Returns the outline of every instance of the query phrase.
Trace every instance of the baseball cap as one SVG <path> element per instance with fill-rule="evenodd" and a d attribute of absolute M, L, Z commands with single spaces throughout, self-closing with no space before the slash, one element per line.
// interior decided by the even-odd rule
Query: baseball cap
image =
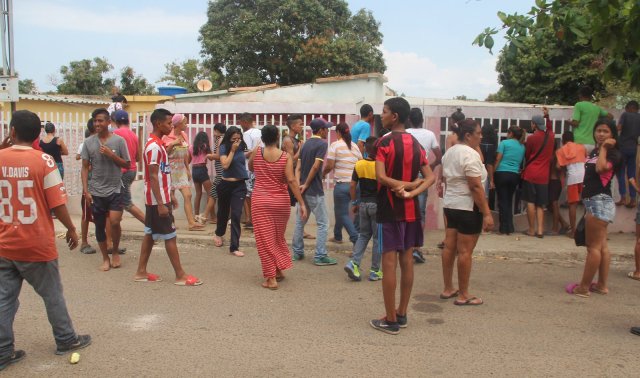
<path fill-rule="evenodd" d="M 114 120 L 118 123 L 128 123 L 129 121 L 129 116 L 127 112 L 123 110 L 117 110 L 114 115 Z"/>
<path fill-rule="evenodd" d="M 332 124 L 334 123 L 328 122 L 323 118 L 316 118 L 311 121 L 310 126 L 313 132 L 316 132 L 323 128 L 330 128 L 334 125 Z"/>
<path fill-rule="evenodd" d="M 531 120 L 537 127 L 538 129 L 542 131 L 546 131 L 546 121 L 542 116 L 538 115 L 534 115 Z"/>

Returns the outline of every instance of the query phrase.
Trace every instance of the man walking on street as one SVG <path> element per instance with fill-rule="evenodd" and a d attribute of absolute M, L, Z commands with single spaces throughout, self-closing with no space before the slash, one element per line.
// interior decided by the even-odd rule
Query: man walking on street
<path fill-rule="evenodd" d="M 130 168 L 130 159 L 125 140 L 109 131 L 110 116 L 107 110 L 103 108 L 98 108 L 92 114 L 96 134 L 85 140 L 81 155 L 83 161 L 81 175 L 84 195 L 87 204 L 91 204 L 96 233 L 96 238 L 102 254 L 103 262 L 100 268 L 103 272 L 120 266 L 119 246 L 121 234 L 120 224 L 122 217 L 123 205 L 121 193 L 122 183 L 122 169 Z M 110 221 L 113 247 L 112 261 L 110 260 L 107 246 L 106 221 Z M 91 166 L 92 179 L 88 181 L 89 171 L 89 166 Z"/>

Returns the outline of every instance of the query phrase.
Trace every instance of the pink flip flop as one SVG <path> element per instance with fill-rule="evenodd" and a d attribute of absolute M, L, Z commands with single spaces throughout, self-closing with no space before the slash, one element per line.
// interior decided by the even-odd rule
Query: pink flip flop
<path fill-rule="evenodd" d="M 146 278 L 137 278 L 133 280 L 136 282 L 158 282 L 162 281 L 162 279 L 159 275 L 151 273 L 147 273 L 147 274 Z"/>
<path fill-rule="evenodd" d="M 580 286 L 579 283 L 571 283 L 565 286 L 565 290 L 568 294 L 573 295 L 584 298 L 589 298 L 589 295 L 587 294 L 578 293 L 574 292 L 575 289 Z"/>
<path fill-rule="evenodd" d="M 200 281 L 197 277 L 190 275 L 188 275 L 186 280 L 185 281 L 177 282 L 173 283 L 178 286 L 197 286 L 202 285 L 202 281 Z"/>

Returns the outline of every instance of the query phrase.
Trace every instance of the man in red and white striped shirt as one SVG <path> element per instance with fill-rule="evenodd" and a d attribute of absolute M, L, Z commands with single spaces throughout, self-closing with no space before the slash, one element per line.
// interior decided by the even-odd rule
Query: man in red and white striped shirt
<path fill-rule="evenodd" d="M 156 109 L 151 115 L 150 119 L 153 126 L 153 130 L 143 152 L 144 170 L 145 176 L 144 181 L 146 214 L 145 215 L 145 235 L 142 243 L 138 269 L 134 277 L 135 282 L 158 282 L 162 280 L 158 275 L 147 272 L 147 265 L 153 245 L 155 240 L 164 240 L 167 253 L 175 272 L 176 278 L 174 284 L 181 286 L 197 286 L 203 284 L 197 277 L 186 274 L 181 265 L 177 244 L 177 237 L 174 219 L 172 213 L 172 208 L 178 207 L 176 197 L 170 195 L 171 177 L 167 153 L 163 145 L 162 136 L 170 134 L 172 127 L 172 113 L 165 109 Z"/>

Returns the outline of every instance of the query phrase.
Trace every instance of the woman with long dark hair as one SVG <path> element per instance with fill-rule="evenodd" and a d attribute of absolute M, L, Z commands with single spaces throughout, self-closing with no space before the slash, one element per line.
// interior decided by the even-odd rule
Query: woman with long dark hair
<path fill-rule="evenodd" d="M 194 217 L 197 222 L 203 223 L 200 214 L 200 208 L 203 190 L 207 194 L 211 189 L 211 183 L 208 171 L 207 162 L 208 155 L 212 152 L 210 147 L 208 134 L 203 131 L 196 133 L 193 144 L 189 148 L 189 152 L 191 156 L 192 173 L 192 177 L 196 191 L 194 203 Z"/>
<path fill-rule="evenodd" d="M 334 212 L 335 216 L 334 235 L 329 241 L 338 243 L 342 243 L 342 228 L 344 227 L 349 235 L 349 239 L 354 245 L 358 237 L 358 233 L 349 213 L 351 197 L 350 194 L 350 186 L 353 170 L 357 161 L 363 158 L 358 145 L 352 142 L 349 127 L 346 123 L 341 123 L 336 126 L 336 130 L 337 141 L 332 143 L 329 147 L 327 154 L 327 158 L 323 174 L 325 175 L 333 171 L 334 173 L 335 185 L 333 193 L 334 197 Z"/>
<path fill-rule="evenodd" d="M 290 216 L 290 201 L 288 187 L 299 204 L 300 216 L 305 219 L 308 214 L 300 193 L 299 186 L 294 174 L 292 156 L 278 148 L 278 128 L 273 125 L 265 125 L 261 131 L 261 137 L 264 147 L 259 147 L 249 160 L 249 169 L 255 173 L 255 184 L 253 194 L 251 198 L 252 205 L 252 220 L 257 250 L 261 261 L 263 274 L 265 281 L 261 284 L 265 288 L 273 290 L 278 288 L 278 282 L 284 279 L 283 271 L 292 267 L 292 260 L 290 252 L 285 236 L 286 227 Z"/>
<path fill-rule="evenodd" d="M 227 129 L 221 142 L 219 150 L 221 165 L 223 169 L 222 174 L 222 180 L 216 189 L 218 198 L 217 225 L 214 237 L 214 245 L 220 248 L 223 244 L 223 237 L 226 232 L 227 224 L 230 217 L 231 221 L 231 232 L 230 245 L 229 249 L 230 253 L 238 257 L 244 256 L 243 252 L 239 250 L 239 242 L 241 230 L 240 225 L 240 220 L 244 202 L 247 192 L 247 188 L 245 182 L 248 178 L 245 155 L 246 145 L 243 140 L 242 136 L 242 132 L 238 127 L 230 126 Z"/>
<path fill-rule="evenodd" d="M 587 253 L 582 279 L 579 283 L 572 283 L 565 287 L 567 293 L 586 298 L 593 292 L 600 294 L 608 294 L 607 282 L 610 262 L 610 252 L 607 240 L 607 226 L 614 221 L 616 210 L 615 202 L 612 197 L 611 184 L 615 173 L 622 163 L 622 155 L 617 144 L 617 129 L 615 123 L 607 118 L 600 118 L 596 123 L 593 133 L 593 137 L 596 143 L 595 147 L 589 155 L 585 164 L 585 172 L 583 184 L 582 199 L 586 210 L 585 221 L 585 238 Z M 598 272 L 598 281 L 592 284 L 592 280 Z"/>
<path fill-rule="evenodd" d="M 208 221 L 213 224 L 217 224 L 215 209 L 217 198 L 217 185 L 221 182 L 223 169 L 220 160 L 220 156 L 219 152 L 220 144 L 227 128 L 225 124 L 219 123 L 215 123 L 213 131 L 213 143 L 212 152 L 207 155 L 207 159 L 214 161 L 215 178 L 208 192 L 209 195 L 206 206 L 204 213 L 203 211 L 204 216 L 200 216 L 198 220 L 200 223 L 204 224 Z M 211 219 L 207 218 L 210 213 Z"/>

